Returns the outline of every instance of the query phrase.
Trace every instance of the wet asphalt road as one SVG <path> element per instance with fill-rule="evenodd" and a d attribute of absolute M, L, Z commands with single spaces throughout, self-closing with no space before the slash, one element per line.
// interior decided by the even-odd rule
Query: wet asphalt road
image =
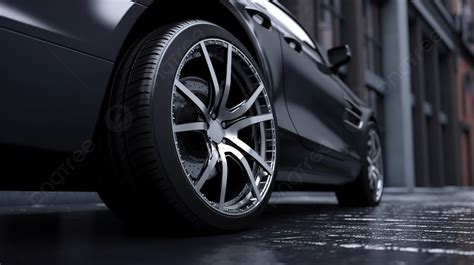
<path fill-rule="evenodd" d="M 103 205 L 77 205 L 73 206 L 0 208 L 0 261 L 1 265 L 72 264 L 112 264 L 116 265 L 167 264 L 383 264 L 393 265 L 414 264 L 465 264 L 474 265 L 474 191 L 458 191 L 454 192 L 420 192 L 415 194 L 393 193 L 386 195 L 383 204 L 377 208 L 338 208 L 333 196 L 311 193 L 299 193 L 277 194 L 272 199 L 272 203 L 258 224 L 250 230 L 236 234 L 205 237 L 172 237 L 168 236 L 144 237 L 129 234 Z"/>

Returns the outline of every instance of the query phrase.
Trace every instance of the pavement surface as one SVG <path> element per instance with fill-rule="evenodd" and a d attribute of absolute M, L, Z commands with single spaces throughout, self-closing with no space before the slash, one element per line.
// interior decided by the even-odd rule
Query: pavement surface
<path fill-rule="evenodd" d="M 330 264 L 384 264 L 393 265 L 416 264 L 438 264 L 442 265 L 461 264 L 474 265 L 474 191 L 450 191 L 405 193 L 393 192 L 385 195 L 383 204 L 376 208 L 339 208 L 333 195 L 317 193 L 280 193 L 273 196 L 271 203 L 258 224 L 246 231 L 234 234 L 204 237 L 162 236 L 139 236 L 129 233 L 107 210 L 103 204 L 83 204 L 56 206 L 0 207 L 0 265 L 73 264 L 112 264 L 116 265 L 165 264 Z"/>

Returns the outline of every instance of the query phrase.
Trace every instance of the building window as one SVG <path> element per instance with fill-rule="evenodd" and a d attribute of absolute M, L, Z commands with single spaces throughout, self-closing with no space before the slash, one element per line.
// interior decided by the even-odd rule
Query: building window
<path fill-rule="evenodd" d="M 468 103 L 467 101 L 469 97 L 467 95 L 470 91 L 473 83 L 470 74 L 465 74 L 463 82 L 463 95 L 461 105 L 462 103 L 462 110 L 463 116 L 465 119 L 468 115 L 468 106 L 467 108 Z"/>
<path fill-rule="evenodd" d="M 366 60 L 366 67 L 370 70 L 379 75 L 382 75 L 382 64 L 381 60 L 382 50 L 380 28 L 380 15 L 379 0 L 364 0 L 363 5 L 363 11 L 365 23 L 365 38 Z"/>
<path fill-rule="evenodd" d="M 324 48 L 329 49 L 341 45 L 341 33 L 344 22 L 341 10 L 341 0 L 319 0 L 318 24 L 319 32 L 318 40 Z"/>
<path fill-rule="evenodd" d="M 474 185 L 474 179 L 472 174 L 473 170 L 471 162 L 473 158 L 472 156 L 471 143 L 471 135 L 469 131 L 463 131 L 461 138 L 461 142 L 462 162 L 463 160 L 462 167 L 463 185 Z"/>
<path fill-rule="evenodd" d="M 452 69 L 453 65 L 450 63 L 452 58 L 452 54 L 444 47 L 440 47 L 439 62 L 439 71 L 440 75 L 438 76 L 440 88 L 441 111 L 448 113 L 450 109 L 451 102 L 449 101 L 450 97 L 451 91 L 455 89 L 454 87 L 454 78 Z"/>

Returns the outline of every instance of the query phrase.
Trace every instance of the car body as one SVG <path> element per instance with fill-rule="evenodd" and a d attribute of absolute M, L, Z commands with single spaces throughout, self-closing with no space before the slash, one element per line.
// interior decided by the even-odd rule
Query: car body
<path fill-rule="evenodd" d="M 347 49 L 341 48 L 328 52 L 313 41 L 285 8 L 278 1 L 246 0 L 193 1 L 116 0 L 30 1 L 4 0 L 0 5 L 0 82 L 1 86 L 0 107 L 0 142 L 2 146 L 3 166 L 10 173 L 2 178 L 1 187 L 6 190 L 43 190 L 48 191 L 71 190 L 96 191 L 94 139 L 108 88 L 117 70 L 118 62 L 138 36 L 160 26 L 188 19 L 200 19 L 212 22 L 231 32 L 245 45 L 262 71 L 262 77 L 268 85 L 278 123 L 279 153 L 278 172 L 279 190 L 295 190 L 302 184 L 316 184 L 336 188 L 355 181 L 366 164 L 367 148 L 367 128 L 375 121 L 373 112 L 339 78 L 337 71 L 340 66 L 330 61 L 336 56 L 347 55 Z"/>

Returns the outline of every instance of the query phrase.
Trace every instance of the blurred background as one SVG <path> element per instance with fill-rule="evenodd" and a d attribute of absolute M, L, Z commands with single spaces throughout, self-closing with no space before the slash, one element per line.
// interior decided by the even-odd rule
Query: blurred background
<path fill-rule="evenodd" d="M 374 108 L 385 139 L 387 181 L 389 186 L 411 189 L 419 187 L 474 186 L 474 4 L 473 0 L 280 0 L 296 17 L 309 34 L 326 49 L 346 44 L 351 45 L 353 56 L 352 63 L 341 73 L 345 81 L 368 105 Z"/>

